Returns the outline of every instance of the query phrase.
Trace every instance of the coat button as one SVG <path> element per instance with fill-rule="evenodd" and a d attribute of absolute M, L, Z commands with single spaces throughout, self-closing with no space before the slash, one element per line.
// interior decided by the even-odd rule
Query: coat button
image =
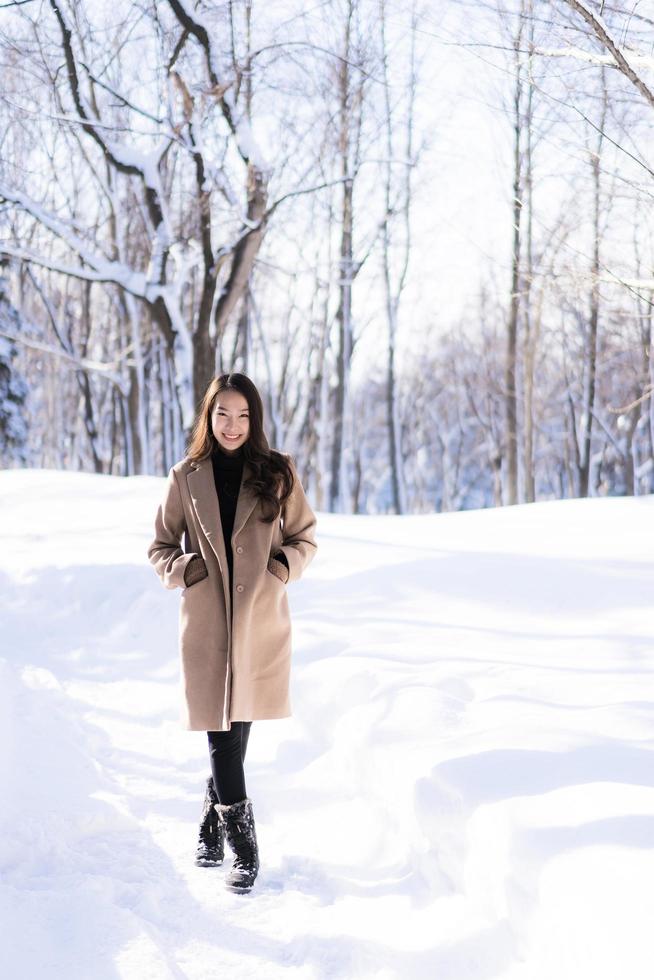
<path fill-rule="evenodd" d="M 241 584 L 237 584 L 236 588 L 238 592 L 242 592 L 244 588 L 245 587 Z"/>
<path fill-rule="evenodd" d="M 241 546 L 237 546 L 236 550 L 238 554 L 241 554 L 243 551 L 243 547 Z"/>

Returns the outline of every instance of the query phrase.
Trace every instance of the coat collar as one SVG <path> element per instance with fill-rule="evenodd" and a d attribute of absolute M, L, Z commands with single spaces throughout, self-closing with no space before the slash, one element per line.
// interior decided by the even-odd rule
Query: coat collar
<path fill-rule="evenodd" d="M 202 529 L 222 565 L 226 562 L 226 557 L 218 497 L 215 485 L 211 456 L 192 463 L 187 476 L 187 483 L 192 502 Z M 258 500 L 257 494 L 249 487 L 244 486 L 244 482 L 253 475 L 251 465 L 244 460 L 241 484 L 236 509 L 232 537 L 232 543 L 248 519 Z"/>

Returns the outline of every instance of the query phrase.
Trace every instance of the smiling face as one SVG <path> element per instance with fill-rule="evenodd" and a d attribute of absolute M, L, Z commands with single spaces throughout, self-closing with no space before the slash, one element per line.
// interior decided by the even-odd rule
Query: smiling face
<path fill-rule="evenodd" d="M 213 433 L 221 448 L 227 452 L 233 452 L 241 447 L 247 440 L 249 433 L 249 413 L 247 399 L 239 391 L 229 389 L 222 391 L 217 395 L 211 415 L 211 424 Z"/>

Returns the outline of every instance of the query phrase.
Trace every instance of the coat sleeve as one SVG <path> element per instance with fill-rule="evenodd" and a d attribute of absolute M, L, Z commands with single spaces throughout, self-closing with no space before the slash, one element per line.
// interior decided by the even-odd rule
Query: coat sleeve
<path fill-rule="evenodd" d="M 292 460 L 287 456 L 293 471 L 293 489 L 284 506 L 282 517 L 283 544 L 281 549 L 288 563 L 288 583 L 299 579 L 316 554 L 317 548 L 315 537 L 316 517 L 307 500 L 300 480 Z"/>
<path fill-rule="evenodd" d="M 196 557 L 195 553 L 185 553 L 181 547 L 181 540 L 186 527 L 186 523 L 178 482 L 172 467 L 168 474 L 163 500 L 157 511 L 155 522 L 155 536 L 147 551 L 148 558 L 165 587 L 169 589 L 186 587 L 184 576 L 187 565 Z"/>

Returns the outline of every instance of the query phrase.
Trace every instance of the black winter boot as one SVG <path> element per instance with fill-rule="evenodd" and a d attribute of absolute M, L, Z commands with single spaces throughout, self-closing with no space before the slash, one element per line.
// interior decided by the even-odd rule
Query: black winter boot
<path fill-rule="evenodd" d="M 259 869 L 259 857 L 254 818 L 251 800 L 247 796 L 244 800 L 228 805 L 217 803 L 215 809 L 220 820 L 224 827 L 226 838 L 235 856 L 235 860 L 226 878 L 226 887 L 234 892 L 243 893 L 251 890 Z"/>
<path fill-rule="evenodd" d="M 224 828 L 219 819 L 215 807 L 218 802 L 218 797 L 215 791 L 212 777 L 208 776 L 207 783 L 199 830 L 199 835 L 196 853 L 195 864 L 204 867 L 221 865 L 224 858 Z"/>

